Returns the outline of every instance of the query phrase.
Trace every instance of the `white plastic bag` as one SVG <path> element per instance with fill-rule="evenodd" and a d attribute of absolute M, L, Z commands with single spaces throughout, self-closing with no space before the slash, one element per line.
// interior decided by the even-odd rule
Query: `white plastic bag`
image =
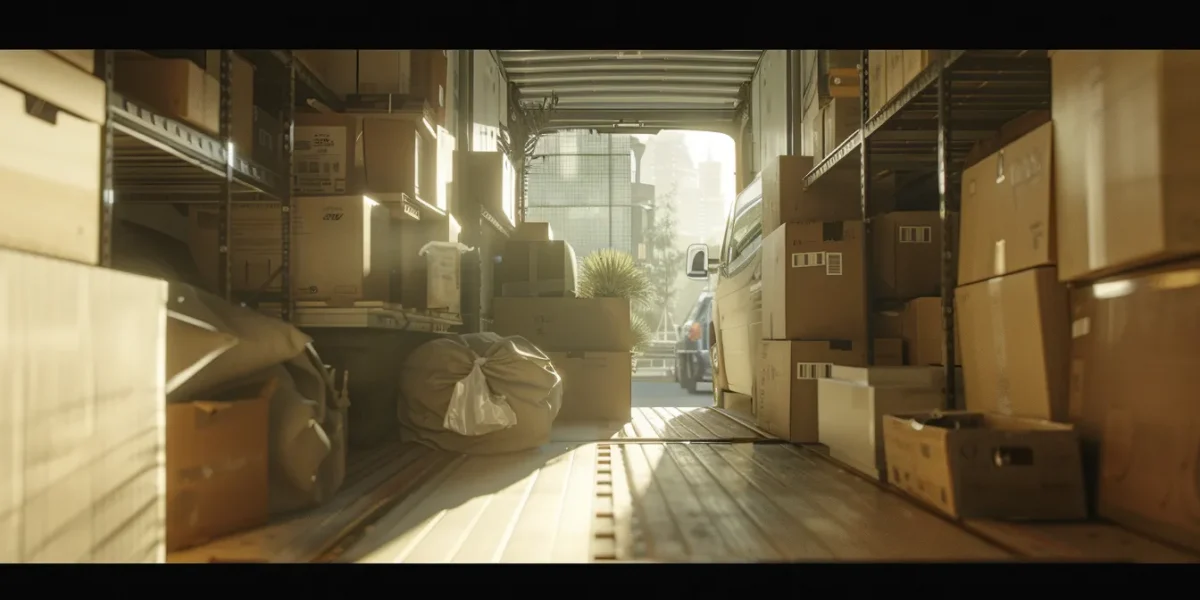
<path fill-rule="evenodd" d="M 503 396 L 492 394 L 482 368 L 488 358 L 477 357 L 468 375 L 456 383 L 442 425 L 448 430 L 466 436 L 478 436 L 513 427 L 517 421 L 516 414 Z"/>

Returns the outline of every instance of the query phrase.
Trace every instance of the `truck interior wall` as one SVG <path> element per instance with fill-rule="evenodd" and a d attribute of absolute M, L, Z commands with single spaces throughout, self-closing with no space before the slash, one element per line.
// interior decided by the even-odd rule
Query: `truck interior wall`
<path fill-rule="evenodd" d="M 788 154 L 788 112 L 787 73 L 788 63 L 786 50 L 767 50 L 763 54 L 752 82 L 752 119 L 754 127 L 755 149 L 753 169 L 757 174 L 770 157 Z"/>
<path fill-rule="evenodd" d="M 500 65 L 491 50 L 473 50 L 474 63 L 473 67 L 472 88 L 473 130 L 471 151 L 493 151 L 497 149 L 496 143 L 499 133 L 499 124 L 507 122 L 507 80 Z"/>

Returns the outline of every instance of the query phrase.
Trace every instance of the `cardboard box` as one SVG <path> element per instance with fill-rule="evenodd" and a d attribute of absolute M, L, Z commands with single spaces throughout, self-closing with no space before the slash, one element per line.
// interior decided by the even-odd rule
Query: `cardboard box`
<path fill-rule="evenodd" d="M 902 334 L 907 347 L 907 364 L 919 366 L 945 364 L 944 355 L 944 335 L 942 303 L 941 297 L 915 298 L 906 304 L 902 314 Z M 955 365 L 962 365 L 962 338 L 960 327 L 955 327 Z"/>
<path fill-rule="evenodd" d="M 1047 421 L 969 412 L 947 412 L 934 414 L 900 414 L 883 417 L 883 430 L 888 482 L 950 516 L 957 518 L 983 518 L 1069 520 L 1087 518 L 1078 437 L 1071 426 Z"/>
<path fill-rule="evenodd" d="M 462 194 L 459 199 L 477 203 L 498 219 L 502 215 L 506 217 L 510 223 L 515 223 L 516 195 L 516 174 L 514 168 L 507 155 L 502 152 L 464 152 L 465 172 L 462 178 Z"/>
<path fill-rule="evenodd" d="M 254 151 L 255 131 L 255 108 L 254 93 L 255 71 L 254 65 L 234 51 L 231 66 L 230 100 L 231 104 L 231 137 L 240 156 L 252 156 Z M 206 50 L 206 72 L 217 81 L 219 95 L 220 67 L 220 50 Z"/>
<path fill-rule="evenodd" d="M 868 50 L 868 97 L 870 113 L 873 116 L 880 111 L 889 99 L 887 85 L 887 50 Z"/>
<path fill-rule="evenodd" d="M 1047 123 L 964 171 L 958 265 L 959 286 L 1031 268 L 1055 264 L 1054 204 L 1052 194 L 1051 161 L 1052 124 Z"/>
<path fill-rule="evenodd" d="M 73 49 L 69 50 L 49 50 L 54 54 L 90 74 L 94 74 L 96 65 L 95 50 L 87 49 Z"/>
<path fill-rule="evenodd" d="M 165 557 L 163 520 L 164 366 L 167 285 L 161 280 L 0 248 L 0 268 L 5 284 L 0 319 L 5 360 L 0 360 L 0 485 L 0 559 L 3 563 L 162 563 Z M 72 66 L 61 63 L 82 77 L 87 76 Z"/>
<path fill-rule="evenodd" d="M 905 74 L 904 50 L 889 50 L 886 51 L 886 67 L 887 71 L 886 80 L 886 96 L 888 101 L 896 98 L 909 82 Z"/>
<path fill-rule="evenodd" d="M 186 549 L 226 535 L 266 524 L 269 514 L 269 407 L 279 382 L 271 378 L 257 390 L 253 398 L 236 401 L 201 401 L 170 404 L 166 410 L 167 511 L 166 544 L 168 551 Z"/>
<path fill-rule="evenodd" d="M 877 336 L 885 338 L 904 338 L 903 317 L 904 307 L 899 307 L 899 309 L 878 311 L 872 314 L 872 331 Z"/>
<path fill-rule="evenodd" d="M 760 343 L 756 362 L 757 378 L 755 389 L 755 414 L 759 425 L 769 432 L 786 440 L 798 443 L 814 443 L 818 441 L 818 417 L 817 380 L 830 375 L 835 364 L 865 366 L 867 362 L 865 343 L 846 341 L 767 341 Z"/>
<path fill-rule="evenodd" d="M 511 298 L 495 297 L 493 301 L 493 330 L 503 336 L 521 335 L 545 352 L 591 351 L 596 352 L 629 352 L 633 345 L 631 330 L 629 300 L 621 298 Z"/>
<path fill-rule="evenodd" d="M 326 302 L 337 305 L 363 300 L 390 301 L 391 243 L 388 226 L 390 218 L 386 207 L 362 196 L 294 197 L 292 213 L 292 282 L 297 300 Z M 233 290 L 244 292 L 278 291 L 281 278 L 275 277 L 281 258 L 281 221 L 280 204 L 272 202 L 236 203 L 231 206 L 231 265 Z M 189 243 L 194 261 L 210 286 L 216 285 L 216 210 L 197 208 L 190 215 Z"/>
<path fill-rule="evenodd" d="M 412 73 L 412 55 L 414 51 L 408 50 L 376 50 L 358 49 L 357 54 L 357 79 L 356 94 L 410 94 L 410 81 Z"/>
<path fill-rule="evenodd" d="M 344 194 L 357 192 L 361 185 L 361 174 L 356 171 L 355 166 L 360 159 L 357 155 L 358 146 L 355 142 L 362 134 L 362 121 L 359 117 L 337 114 L 296 114 L 294 123 L 293 174 L 293 192 L 308 194 Z"/>
<path fill-rule="evenodd" d="M 437 124 L 445 124 L 447 100 L 446 96 L 448 65 L 447 50 L 413 50 L 412 55 L 412 76 L 411 93 L 424 99 L 437 115 Z M 501 89 L 498 93 L 507 95 L 507 89 Z"/>
<path fill-rule="evenodd" d="M 805 223 L 817 221 L 845 221 L 861 219 L 860 178 L 857 172 L 843 171 L 830 172 L 820 178 L 812 187 L 805 189 L 804 178 L 816 164 L 812 158 L 792 155 L 781 155 L 767 161 L 761 174 L 763 227 L 764 237 L 774 231 L 783 223 Z"/>
<path fill-rule="evenodd" d="M 312 72 L 331 91 L 339 96 L 343 96 L 357 93 L 358 50 L 294 50 L 294 56 Z"/>
<path fill-rule="evenodd" d="M 510 240 L 519 241 L 554 241 L 554 236 L 553 231 L 549 223 L 543 222 L 534 222 L 526 221 L 518 224 Z"/>
<path fill-rule="evenodd" d="M 0 139 L 0 187 L 5 193 L 0 202 L 0 246 L 91 264 L 99 263 L 101 187 L 101 125 L 75 115 L 88 114 L 104 118 L 104 83 L 49 54 L 26 51 L 0 51 L 0 78 L 7 82 L 6 74 L 19 72 L 17 80 L 32 77 L 33 69 L 48 62 L 53 68 L 42 71 L 35 87 L 46 96 L 33 96 L 0 82 L 0 127 L 5 133 Z M 46 101 L 32 115 L 26 106 L 31 97 Z M 33 60 L 14 62 L 9 55 L 28 56 Z M 73 113 L 59 109 L 80 106 L 86 109 Z"/>
<path fill-rule="evenodd" d="M 865 340 L 867 335 L 866 318 L 867 312 L 863 276 L 863 225 L 859 220 L 829 223 L 786 224 L 767 236 L 762 245 L 762 335 L 764 339 L 783 340 L 812 339 Z"/>
<path fill-rule="evenodd" d="M 1200 333 L 1196 307 L 1200 305 L 1200 260 L 1194 260 L 1140 271 L 1072 289 L 1070 416 L 1083 435 L 1092 479 L 1098 479 L 1098 511 L 1100 515 L 1147 534 L 1200 550 L 1200 526 L 1194 516 L 1200 513 L 1200 499 L 1195 492 L 1198 476 L 1195 445 L 1200 434 L 1200 371 L 1197 367 Z"/>
<path fill-rule="evenodd" d="M 873 351 L 872 364 L 879 366 L 902 366 L 905 364 L 904 359 L 904 341 L 899 338 L 875 338 L 873 341 Z"/>
<path fill-rule="evenodd" d="M 824 154 L 827 155 L 831 153 L 854 133 L 860 129 L 862 119 L 861 114 L 861 100 L 857 98 L 834 98 L 822 108 Z"/>
<path fill-rule="evenodd" d="M 1200 253 L 1200 206 L 1195 195 L 1200 186 L 1200 173 L 1194 167 L 1194 140 L 1200 138 L 1200 117 L 1193 108 L 1200 102 L 1200 88 L 1193 83 L 1200 74 L 1200 51 L 1167 50 L 1059 51 L 1052 57 L 1054 140 L 1054 175 L 1059 237 L 1058 270 L 1063 281 L 1086 281 L 1134 267 Z"/>
<path fill-rule="evenodd" d="M 600 352 L 579 351 L 575 352 L 549 352 L 552 363 L 562 379 L 563 385 L 562 405 L 555 422 L 586 420 L 628 423 L 631 418 L 632 355 L 628 352 Z"/>
<path fill-rule="evenodd" d="M 886 474 L 882 420 L 885 415 L 894 413 L 941 410 L 944 406 L 944 395 L 935 375 L 929 367 L 873 367 L 868 369 L 840 370 L 818 381 L 818 413 L 819 442 L 829 448 L 830 457 L 874 479 L 886 479 Z M 894 371 L 911 371 L 893 375 Z M 915 376 L 917 381 L 909 380 Z"/>
<path fill-rule="evenodd" d="M 509 297 L 575 297 L 577 289 L 576 256 L 570 245 L 564 241 L 547 241 L 543 242 L 510 240 L 504 245 L 504 251 L 494 269 L 494 289 L 499 295 Z"/>
<path fill-rule="evenodd" d="M 162 59 L 134 53 L 119 52 L 116 57 L 114 84 L 117 92 L 166 117 L 179 120 L 203 132 L 214 136 L 219 134 L 220 118 L 220 83 L 218 79 L 208 74 L 193 61 L 185 59 Z"/>
<path fill-rule="evenodd" d="M 903 50 L 904 72 L 904 78 L 910 82 L 918 78 L 920 75 L 931 62 L 931 50 Z"/>
<path fill-rule="evenodd" d="M 942 228 L 939 213 L 935 211 L 902 211 L 888 213 L 874 218 L 872 224 L 873 246 L 873 295 L 878 299 L 907 299 L 922 296 L 940 295 L 941 291 Z"/>
<path fill-rule="evenodd" d="M 967 406 L 969 410 L 1030 418 L 1063 421 L 1067 418 L 1068 353 L 1069 335 L 1067 289 L 1058 282 L 1054 267 L 1041 267 L 961 287 L 956 290 L 956 304 L 962 346 Z"/>
<path fill-rule="evenodd" d="M 331 114 L 309 115 L 296 115 L 293 192 L 305 194 L 347 194 L 366 193 L 384 204 L 403 204 L 403 197 L 436 206 L 436 163 L 433 140 L 422 124 L 412 119 L 392 118 L 365 118 L 351 115 Z M 398 206 L 394 214 L 401 216 L 404 210 Z"/>

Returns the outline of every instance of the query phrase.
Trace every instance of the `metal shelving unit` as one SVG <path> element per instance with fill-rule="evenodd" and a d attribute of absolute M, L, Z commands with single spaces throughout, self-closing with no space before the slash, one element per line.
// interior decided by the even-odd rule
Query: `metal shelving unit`
<path fill-rule="evenodd" d="M 860 62 L 861 127 L 809 172 L 804 180 L 809 187 L 829 172 L 853 169 L 859 171 L 861 213 L 865 225 L 864 256 L 871 257 L 871 184 L 881 173 L 936 174 L 943 246 L 941 270 L 944 357 L 953 357 L 955 353 L 954 291 L 957 283 L 957 251 L 952 230 L 960 205 L 960 187 L 965 158 L 976 142 L 993 137 L 1004 124 L 1032 110 L 1050 109 L 1050 62 L 1045 50 L 942 50 L 929 66 L 876 113 L 870 115 L 869 53 L 863 50 Z M 951 359 L 945 367 L 947 406 L 956 407 L 956 372 Z M 864 275 L 868 299 L 867 308 L 868 344 L 873 343 L 870 314 L 876 309 L 869 270 Z"/>

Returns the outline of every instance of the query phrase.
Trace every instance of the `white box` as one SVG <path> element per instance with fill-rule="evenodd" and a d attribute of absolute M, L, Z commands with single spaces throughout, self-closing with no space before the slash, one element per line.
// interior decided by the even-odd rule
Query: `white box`
<path fill-rule="evenodd" d="M 5 288 L 0 305 L 0 468 L 0 563 L 161 562 L 165 560 L 165 366 L 167 284 L 160 280 L 0 248 L 0 287 Z"/>
<path fill-rule="evenodd" d="M 820 443 L 828 446 L 831 457 L 872 478 L 882 479 L 886 474 L 882 426 L 883 417 L 887 414 L 932 411 L 944 408 L 943 386 L 937 382 L 922 384 L 917 382 L 935 377 L 930 373 L 937 370 L 929 367 L 886 367 L 856 368 L 834 367 L 834 378 L 818 380 L 818 431 Z M 836 379 L 839 375 L 852 377 L 857 380 Z M 889 381 L 903 383 L 867 383 Z"/>

